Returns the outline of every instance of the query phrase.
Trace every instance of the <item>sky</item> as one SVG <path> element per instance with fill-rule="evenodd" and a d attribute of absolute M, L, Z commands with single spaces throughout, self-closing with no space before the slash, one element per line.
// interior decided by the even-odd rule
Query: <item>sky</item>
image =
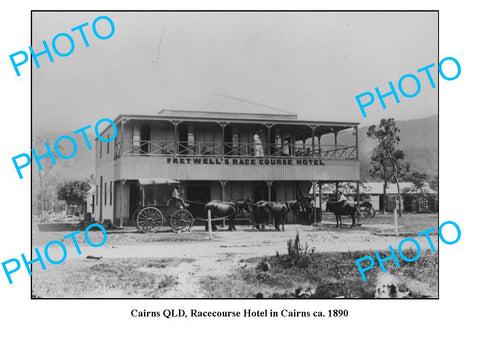
<path fill-rule="evenodd" d="M 179 107 L 184 103 L 213 94 L 232 96 L 297 113 L 300 119 L 310 120 L 358 122 L 362 125 L 377 123 L 381 118 L 392 117 L 398 120 L 416 119 L 438 114 L 438 86 L 433 90 L 425 75 L 417 74 L 418 69 L 438 61 L 438 14 L 434 12 L 295 12 L 291 13 L 213 12 L 34 12 L 33 17 L 32 48 L 41 52 L 43 39 L 50 47 L 55 34 L 69 32 L 76 45 L 72 55 L 65 57 L 53 56 L 55 60 L 52 64 L 46 55 L 39 56 L 40 68 L 33 67 L 32 77 L 33 121 L 34 129 L 63 130 L 74 130 L 89 124 L 93 125 L 101 118 L 114 118 L 120 114 L 154 114 L 164 109 Z M 421 92 L 414 98 L 401 97 L 398 105 L 392 96 L 386 98 L 387 109 L 382 109 L 377 97 L 374 104 L 366 108 L 367 118 L 363 117 L 354 96 L 378 87 L 385 93 L 389 91 L 388 82 L 392 81 L 397 88 L 399 78 L 408 73 L 418 75 L 422 83 Z M 102 15 L 110 17 L 115 25 L 115 33 L 110 39 L 100 40 L 93 35 L 92 26 L 94 19 Z M 72 28 L 88 21 L 84 30 L 90 46 L 85 46 L 78 32 L 70 32 Z M 101 35 L 110 33 L 107 21 L 99 21 L 97 28 Z M 57 48 L 62 52 L 70 48 L 65 38 L 59 38 Z M 404 88 L 406 92 L 415 92 L 414 82 L 405 81 Z M 438 84 L 437 69 L 433 68 L 434 83 Z"/>

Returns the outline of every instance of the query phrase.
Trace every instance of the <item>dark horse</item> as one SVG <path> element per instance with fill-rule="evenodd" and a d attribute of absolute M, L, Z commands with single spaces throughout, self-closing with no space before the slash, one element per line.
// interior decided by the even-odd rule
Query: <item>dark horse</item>
<path fill-rule="evenodd" d="M 340 222 L 340 226 L 343 226 L 341 219 L 341 215 L 348 215 L 351 217 L 352 221 L 351 227 L 353 228 L 356 224 L 355 220 L 357 212 L 359 215 L 361 210 L 357 207 L 344 202 L 328 201 L 326 204 L 326 211 L 329 211 L 334 213 L 336 218 L 336 225 L 338 228 L 339 224 L 339 220 Z"/>
<path fill-rule="evenodd" d="M 235 218 L 238 212 L 239 213 L 251 212 L 251 203 L 249 199 L 241 199 L 230 202 L 226 202 L 215 200 L 209 202 L 205 205 L 204 210 L 204 215 L 208 217 L 208 210 L 210 210 L 212 219 L 219 218 L 227 218 L 229 222 L 229 231 L 236 230 L 235 225 Z M 216 231 L 217 229 L 214 221 L 212 221 L 212 231 Z M 206 222 L 205 230 L 208 231 L 208 219 Z"/>
<path fill-rule="evenodd" d="M 256 228 L 261 224 L 263 230 L 265 229 L 264 224 L 268 221 L 270 216 L 273 218 L 275 229 L 280 232 L 280 224 L 282 224 L 282 231 L 285 231 L 285 221 L 288 213 L 291 212 L 297 217 L 303 209 L 299 201 L 286 201 L 280 202 L 260 201 L 252 206 L 253 210 L 252 219 L 251 224 Z"/>
<path fill-rule="evenodd" d="M 306 197 L 302 197 L 299 201 L 303 208 L 302 212 L 306 222 L 309 225 L 313 224 L 314 220 L 315 207 L 313 202 L 310 198 Z"/>

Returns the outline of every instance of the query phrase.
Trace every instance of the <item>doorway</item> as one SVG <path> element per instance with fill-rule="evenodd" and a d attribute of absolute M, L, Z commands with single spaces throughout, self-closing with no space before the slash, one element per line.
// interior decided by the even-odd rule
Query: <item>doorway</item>
<path fill-rule="evenodd" d="M 129 185 L 129 219 L 133 221 L 134 224 L 136 222 L 132 220 L 134 219 L 134 216 L 135 210 L 141 206 L 141 202 L 142 196 L 141 197 L 140 187 L 137 181 L 131 181 Z"/>
<path fill-rule="evenodd" d="M 151 135 L 150 125 L 141 125 L 140 130 L 140 145 L 141 153 L 144 154 L 148 154 L 150 153 L 150 149 Z"/>
<path fill-rule="evenodd" d="M 103 216 L 102 213 L 102 206 L 103 202 L 102 198 L 104 193 L 102 192 L 103 184 L 103 176 L 100 176 L 100 184 L 99 189 L 100 187 L 99 198 L 99 221 L 102 221 Z"/>
<path fill-rule="evenodd" d="M 210 189 L 210 184 L 187 184 L 186 187 L 186 196 L 187 200 L 192 201 L 205 203 L 210 201 L 211 200 Z"/>
<path fill-rule="evenodd" d="M 196 202 L 194 203 L 190 203 L 188 209 L 192 214 L 194 216 L 202 216 L 203 214 L 204 203 L 210 202 L 211 198 L 211 189 L 209 183 L 194 183 L 186 185 L 186 200 L 189 202 Z M 197 202 L 201 204 L 197 204 Z"/>
<path fill-rule="evenodd" d="M 262 201 L 260 200 L 269 201 L 268 188 L 267 184 L 264 182 L 257 182 L 253 184 L 253 198 L 255 202 Z M 273 194 L 272 196 L 272 201 L 273 199 Z M 272 188 L 273 190 L 273 185 Z"/>

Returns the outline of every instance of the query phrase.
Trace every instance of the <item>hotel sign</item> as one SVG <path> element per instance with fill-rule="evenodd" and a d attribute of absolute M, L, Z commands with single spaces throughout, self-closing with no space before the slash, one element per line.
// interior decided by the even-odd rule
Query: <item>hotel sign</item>
<path fill-rule="evenodd" d="M 288 159 L 284 158 L 280 159 L 256 158 L 229 158 L 185 157 L 167 157 L 167 164 L 174 164 L 211 165 L 270 165 L 274 166 L 283 165 L 306 165 L 310 166 L 315 165 L 325 165 L 320 159 L 305 158 L 299 159 Z"/>

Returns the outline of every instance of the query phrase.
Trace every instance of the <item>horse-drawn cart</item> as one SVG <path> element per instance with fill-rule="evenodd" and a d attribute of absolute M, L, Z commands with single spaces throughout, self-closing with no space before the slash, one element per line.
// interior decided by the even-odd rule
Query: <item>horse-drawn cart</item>
<path fill-rule="evenodd" d="M 136 226 L 140 231 L 145 232 L 155 231 L 161 228 L 165 222 L 168 223 L 174 232 L 189 231 L 193 225 L 194 219 L 192 215 L 188 210 L 181 208 L 179 202 L 172 194 L 180 183 L 174 180 L 162 178 L 151 178 L 147 179 L 139 179 L 141 194 L 141 201 L 134 215 Z"/>
<path fill-rule="evenodd" d="M 374 218 L 376 213 L 375 209 L 374 209 L 372 204 L 368 201 L 363 201 L 365 202 L 361 202 L 359 206 L 360 208 L 360 210 L 364 217 L 369 218 Z"/>

